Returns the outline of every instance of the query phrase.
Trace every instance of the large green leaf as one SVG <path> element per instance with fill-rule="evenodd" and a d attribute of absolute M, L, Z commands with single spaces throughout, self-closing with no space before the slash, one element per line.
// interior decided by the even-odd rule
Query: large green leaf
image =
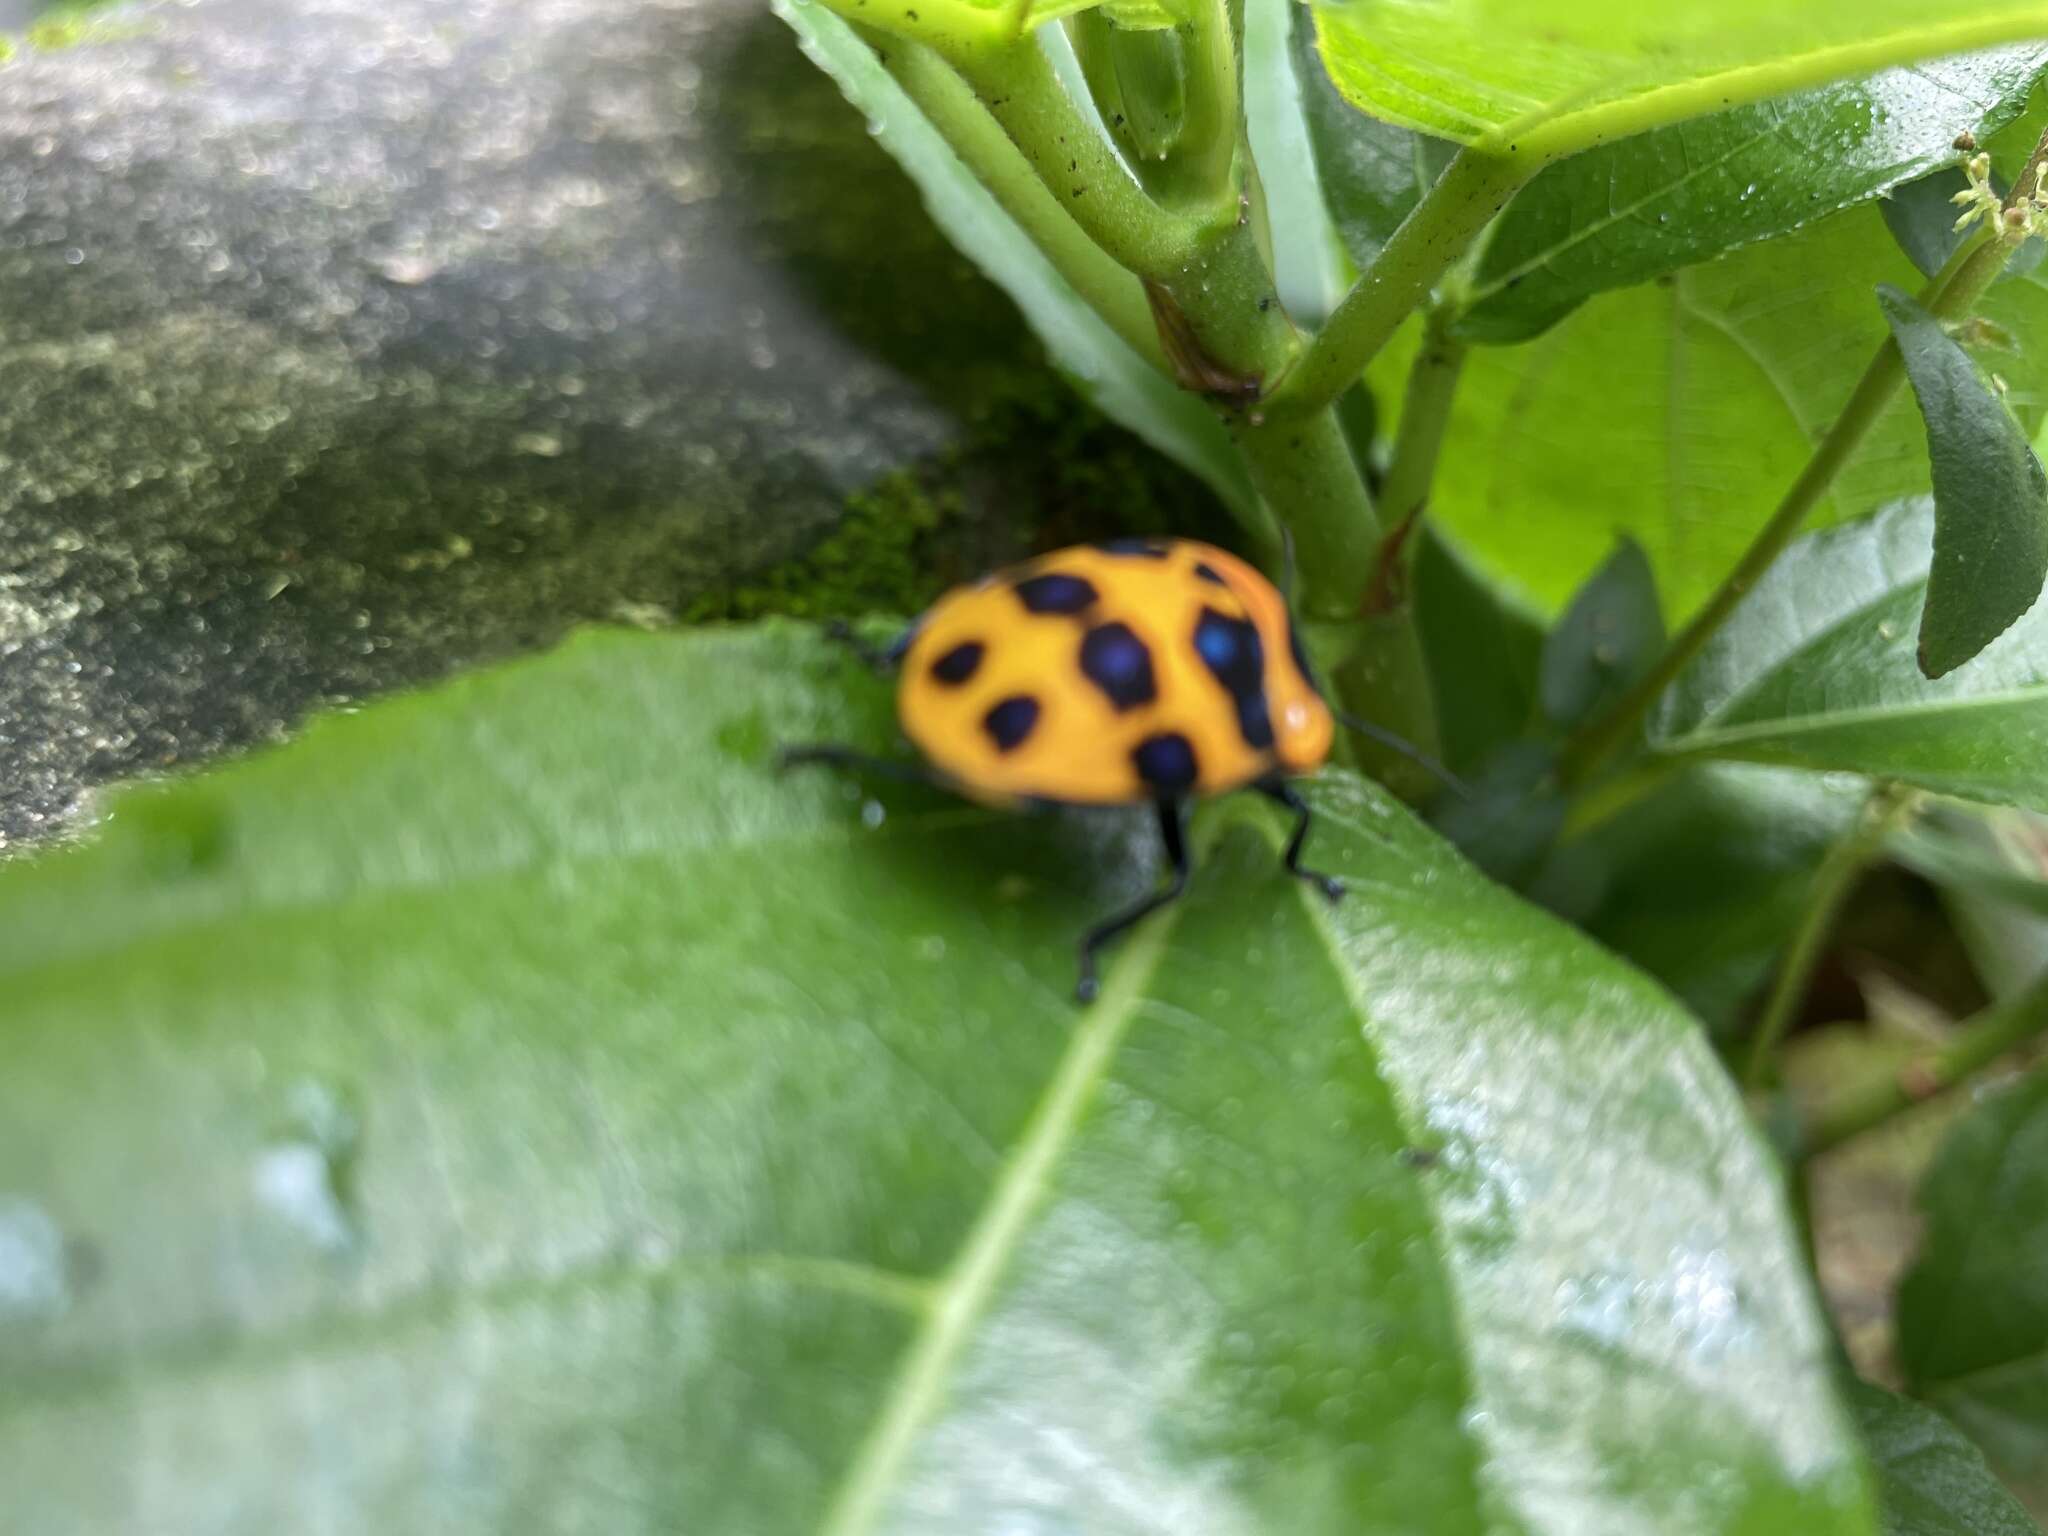
<path fill-rule="evenodd" d="M 1934 550 L 1919 629 L 1917 660 L 1925 676 L 1941 677 L 1976 656 L 2034 604 L 2048 575 L 2048 478 L 2017 423 L 1969 357 L 1938 320 L 1900 289 L 1881 286 L 1878 299 L 1891 325 L 1926 426 L 1935 508 Z"/>
<path fill-rule="evenodd" d="M 1241 461 L 1212 411 L 1140 357 L 1090 308 L 968 169 L 847 24 L 815 0 L 777 0 L 775 10 L 796 32 L 807 54 L 868 118 L 873 133 L 917 185 L 935 222 L 958 249 L 1010 295 L 1045 345 L 1053 362 L 1097 408 L 1207 481 L 1241 515 L 1257 504 Z"/>
<path fill-rule="evenodd" d="M 2024 1484 L 2048 1488 L 2048 1072 L 2037 1068 L 2006 1090 L 1983 1101 L 1950 1133 L 1921 1187 L 1920 1201 L 1927 1223 L 1922 1251 L 1900 1287 L 1897 1350 L 1910 1384 L 1963 1426 L 2007 1475 Z"/>
<path fill-rule="evenodd" d="M 1933 512 L 1925 497 L 1896 504 L 1869 520 L 1808 536 L 1789 548 L 1661 701 L 1651 726 L 1657 751 L 1858 772 L 1969 798 L 2042 809 L 2048 802 L 2048 604 L 2039 604 L 1973 661 L 1934 681 L 1919 673 L 1914 636 L 1928 575 Z"/>
<path fill-rule="evenodd" d="M 1489 237 L 1460 329 L 1479 340 L 1512 341 L 1536 334 L 1593 293 L 1639 283 L 1741 246 L 1783 235 L 1953 161 L 1955 135 L 1965 128 L 1987 138 L 2020 114 L 2048 56 L 2041 46 L 2020 46 L 1927 63 L 1719 113 L 1591 149 L 1543 171 L 1517 195 Z"/>
<path fill-rule="evenodd" d="M 773 776 L 771 737 L 888 739 L 887 687 L 793 626 L 752 632 L 588 637 L 557 654 L 317 726 L 299 744 L 206 779 L 121 797 L 99 844 L 0 872 L 0 1252 L 43 1283 L 0 1290 L 0 1486 L 19 1530 L 592 1529 L 626 1532 L 1034 1530 L 1449 1533 L 1867 1533 L 1862 1474 L 1829 1390 L 1825 1343 L 1767 1159 L 1693 1024 L 1652 983 L 1474 873 L 1384 793 L 1342 772 L 1315 784 L 1312 859 L 1353 882 L 1336 908 L 1276 868 L 1283 824 L 1245 799 L 1201 822 L 1191 896 L 1119 947 L 1093 1009 L 1069 1001 L 1077 926 L 1154 877 L 1141 817 L 993 815 L 911 788 L 875 801 L 828 775 Z"/>
<path fill-rule="evenodd" d="M 1885 1536 L 2040 1536 L 2038 1528 L 2013 1496 L 1998 1483 L 1975 1446 L 1935 1410 L 1861 1381 L 1851 1383 L 1847 1395 L 1876 1469 Z"/>
<path fill-rule="evenodd" d="M 1731 567 L 1809 457 L 1887 332 L 1870 294 L 1880 281 L 1912 285 L 1916 274 L 1867 207 L 1647 286 L 1599 295 L 1531 344 L 1476 350 L 1467 360 L 1431 506 L 1483 571 L 1545 610 L 1556 611 L 1611 550 L 1616 531 L 1630 532 L 1650 557 L 1670 622 L 1679 624 Z M 1816 524 L 1856 515 L 1927 487 L 1924 435 L 1910 399 L 1898 400 L 1823 498 Z M 1999 285 L 1982 311 L 2022 342 L 2024 351 L 1989 354 L 2025 427 L 2037 426 L 2047 388 L 2048 290 L 2024 281 Z M 1372 372 L 1385 399 L 1397 401 L 1396 355 Z"/>
<path fill-rule="evenodd" d="M 1334 79 L 1356 106 L 1388 121 L 1506 153 L 1559 154 L 1708 113 L 1923 59 L 2048 36 L 2048 7 L 2035 0 L 1949 0 L 1936 11 L 1917 0 L 1691 0 L 1649 7 L 1632 0 L 1314 0 L 1322 49 Z"/>

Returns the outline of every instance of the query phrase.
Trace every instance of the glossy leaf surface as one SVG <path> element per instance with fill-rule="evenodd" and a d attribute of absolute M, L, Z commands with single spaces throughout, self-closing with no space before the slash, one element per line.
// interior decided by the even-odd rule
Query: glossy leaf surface
<path fill-rule="evenodd" d="M 1854 1382 L 1847 1395 L 1877 1473 L 1884 1536 L 2039 1536 L 2039 1529 L 2016 1500 L 1998 1481 L 1975 1446 L 1935 1410 L 1867 1383 Z"/>
<path fill-rule="evenodd" d="M 1155 875 L 1142 819 L 1000 816 L 906 787 L 874 800 L 823 772 L 779 779 L 765 766 L 774 740 L 817 735 L 888 746 L 888 688 L 805 631 L 761 631 L 588 637 L 555 655 L 317 726 L 299 743 L 215 776 L 123 797 L 98 844 L 0 874 L 0 1223 L 43 1286 L 0 1292 L 0 1484 L 24 1529 L 372 1530 L 394 1519 L 449 1530 L 950 1532 L 1004 1523 L 1041 1530 L 1624 1533 L 1869 1531 L 1860 1473 L 1828 1381 L 1825 1343 L 1767 1159 L 1692 1022 L 1642 976 L 1481 878 L 1379 790 L 1338 772 L 1314 786 L 1313 860 L 1352 882 L 1336 908 L 1276 868 L 1282 826 L 1260 801 L 1230 801 L 1199 823 L 1192 894 L 1117 950 L 1093 1009 L 1069 1001 L 1076 928 Z"/>
<path fill-rule="evenodd" d="M 1650 734 L 1658 751 L 1857 772 L 1969 798 L 2039 809 L 2048 806 L 2048 783 L 2040 769 L 2048 759 L 2048 604 L 2039 604 L 1973 661 L 1936 681 L 1920 674 L 1913 639 L 1927 583 L 1933 514 L 1927 499 L 1916 497 L 1865 521 L 1809 536 L 1790 547 L 1662 700 Z"/>
<path fill-rule="evenodd" d="M 1593 148 L 1544 170 L 1517 194 L 1488 241 L 1461 331 L 1494 343 L 1536 334 L 1595 292 L 1636 284 L 1746 245 L 1784 235 L 1958 159 L 1952 143 L 1962 129 L 1987 140 L 2021 112 L 2048 56 L 2048 49 L 2027 45 L 1920 64 L 1700 118 Z"/>

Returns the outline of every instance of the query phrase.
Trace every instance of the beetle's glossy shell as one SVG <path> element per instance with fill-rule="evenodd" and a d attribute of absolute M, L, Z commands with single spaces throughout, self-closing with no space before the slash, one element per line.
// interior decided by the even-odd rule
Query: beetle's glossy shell
<path fill-rule="evenodd" d="M 898 694 L 898 717 L 908 737 L 935 769 L 968 795 L 997 803 L 1028 800 L 1104 805 L 1228 791 L 1273 775 L 1309 773 L 1327 759 L 1333 720 L 1307 673 L 1285 601 L 1260 572 L 1224 550 L 1189 540 L 1135 540 L 1061 550 L 946 593 L 919 621 L 904 659 Z"/>

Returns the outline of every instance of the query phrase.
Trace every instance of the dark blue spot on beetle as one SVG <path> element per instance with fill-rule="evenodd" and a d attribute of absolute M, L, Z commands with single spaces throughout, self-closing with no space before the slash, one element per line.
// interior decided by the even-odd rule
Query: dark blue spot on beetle
<path fill-rule="evenodd" d="M 1084 578 L 1066 573 L 1048 573 L 1027 578 L 1016 583 L 1015 591 L 1027 610 L 1037 614 L 1080 614 L 1094 605 L 1099 600 L 1096 588 Z"/>
<path fill-rule="evenodd" d="M 1118 711 L 1125 711 L 1151 702 L 1158 697 L 1150 653 L 1139 637 L 1119 621 L 1094 626 L 1085 633 L 1080 650 L 1080 665 L 1084 674 L 1105 694 Z"/>
<path fill-rule="evenodd" d="M 1095 547 L 1102 552 L 1113 555 L 1158 559 L 1165 559 L 1170 551 L 1162 541 L 1138 537 L 1126 537 L 1099 542 Z"/>
<path fill-rule="evenodd" d="M 1037 722 L 1041 708 L 1037 700 L 1027 695 L 1015 695 L 999 701 L 983 716 L 983 727 L 999 751 L 1007 753 L 1019 746 L 1030 734 Z"/>
<path fill-rule="evenodd" d="M 1207 563 L 1198 561 L 1193 568 L 1195 575 L 1199 578 L 1218 585 L 1227 585 L 1225 578 Z"/>
<path fill-rule="evenodd" d="M 1246 620 L 1232 618 L 1209 608 L 1202 609 L 1193 636 L 1194 647 L 1207 668 L 1229 694 L 1237 714 L 1240 733 L 1251 749 L 1261 752 L 1273 746 L 1273 735 L 1264 687 L 1264 661 L 1262 644 L 1256 626 Z"/>
<path fill-rule="evenodd" d="M 985 654 L 985 647 L 978 641 L 966 641 L 954 646 L 934 661 L 930 669 L 932 677 L 937 681 L 948 686 L 959 686 L 968 681 L 978 669 Z"/>
<path fill-rule="evenodd" d="M 1194 749 L 1185 736 L 1170 731 L 1148 737 L 1131 752 L 1133 765 L 1142 781 L 1156 791 L 1167 794 L 1185 792 L 1193 787 L 1199 775 Z"/>

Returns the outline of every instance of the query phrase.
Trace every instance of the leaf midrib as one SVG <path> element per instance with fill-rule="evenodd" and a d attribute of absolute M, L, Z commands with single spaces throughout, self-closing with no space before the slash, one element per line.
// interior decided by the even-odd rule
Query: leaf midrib
<path fill-rule="evenodd" d="M 922 1432 L 941 1401 L 955 1369 L 1088 1106 L 1126 1036 L 1178 918 L 1177 904 L 1143 923 L 1110 968 L 1107 985 L 1081 1019 L 1021 1137 L 955 1259 L 930 1292 L 930 1306 L 875 1422 L 850 1462 L 820 1528 L 820 1536 L 860 1536 L 874 1528 Z"/>
<path fill-rule="evenodd" d="M 1725 110 L 1926 59 L 2048 37 L 2048 8 L 2030 3 L 1966 22 L 1903 28 L 1878 37 L 1803 51 L 1633 92 L 1595 106 L 1559 112 L 1547 104 L 1501 124 L 1472 142 L 1482 152 L 1499 153 L 1510 149 L 1556 159 L 1607 140 L 1638 134 L 1719 110 Z"/>
<path fill-rule="evenodd" d="M 2032 703 L 2048 707 L 2048 682 L 2025 688 L 1907 703 L 1872 705 L 1820 714 L 1794 715 L 1664 738 L 1654 743 L 1658 751 L 1674 755 L 1691 754 L 1724 745 L 1739 744 L 1781 736 L 1805 736 L 1844 726 L 1965 712 L 1979 708 L 1995 708 Z"/>

